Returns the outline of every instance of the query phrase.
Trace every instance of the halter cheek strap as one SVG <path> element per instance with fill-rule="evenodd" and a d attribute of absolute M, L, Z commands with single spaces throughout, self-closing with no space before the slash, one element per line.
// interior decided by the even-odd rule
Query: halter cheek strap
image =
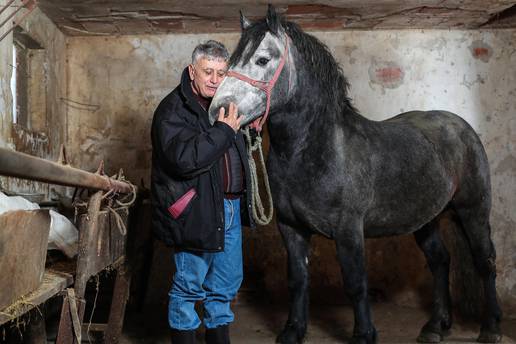
<path fill-rule="evenodd" d="M 285 64 L 288 59 L 289 39 L 288 35 L 285 35 L 285 47 L 283 55 L 277 68 L 272 78 L 268 81 L 256 80 L 237 72 L 231 70 L 227 72 L 227 77 L 233 77 L 248 83 L 253 86 L 265 92 L 267 98 L 266 103 L 266 110 L 263 116 L 252 123 L 250 126 L 254 128 L 259 132 L 260 132 L 268 117 L 270 108 L 271 96 L 272 91 L 280 75 Z M 289 77 L 289 90 L 290 88 L 290 75 Z"/>

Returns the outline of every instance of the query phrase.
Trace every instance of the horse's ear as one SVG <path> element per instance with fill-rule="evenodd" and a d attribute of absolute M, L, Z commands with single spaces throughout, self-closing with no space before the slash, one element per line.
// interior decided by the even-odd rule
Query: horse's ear
<path fill-rule="evenodd" d="M 266 22 L 271 32 L 275 34 L 276 35 L 278 35 L 281 27 L 280 18 L 276 12 L 275 8 L 270 4 L 269 4 L 266 18 Z"/>
<path fill-rule="evenodd" d="M 241 29 L 244 30 L 248 29 L 252 24 L 250 20 L 245 17 L 241 10 L 240 11 L 240 19 Z"/>

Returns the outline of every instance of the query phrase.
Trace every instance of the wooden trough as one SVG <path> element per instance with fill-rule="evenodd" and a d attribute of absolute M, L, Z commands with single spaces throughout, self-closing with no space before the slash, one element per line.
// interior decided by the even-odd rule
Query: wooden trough
<path fill-rule="evenodd" d="M 3 276 L 0 280 L 0 310 L 4 309 L 20 298 L 38 288 L 42 281 L 45 270 L 45 266 L 47 247 L 50 225 L 50 216 L 48 210 L 33 210 L 29 211 L 22 210 L 8 212 L 0 215 L 0 270 Z"/>

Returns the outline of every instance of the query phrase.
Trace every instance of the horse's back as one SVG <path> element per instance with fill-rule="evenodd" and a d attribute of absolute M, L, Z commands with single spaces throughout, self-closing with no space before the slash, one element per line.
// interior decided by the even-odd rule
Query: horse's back
<path fill-rule="evenodd" d="M 468 192 L 468 197 L 476 197 L 490 193 L 490 186 L 489 167 L 486 153 L 478 135 L 470 125 L 461 117 L 451 112 L 436 110 L 431 111 L 414 111 L 401 114 L 385 121 L 392 123 L 409 123 L 419 130 L 432 145 L 440 157 L 444 166 L 456 185 L 454 187 L 463 189 L 464 193 Z"/>
<path fill-rule="evenodd" d="M 463 175 L 466 171 L 464 170 L 468 165 L 470 168 L 474 166 L 483 170 L 488 168 L 486 155 L 484 149 L 478 136 L 471 126 L 461 117 L 451 112 L 436 110 L 430 111 L 413 111 L 401 114 L 385 121 L 387 123 L 402 123 L 409 124 L 421 132 L 428 141 L 430 141 L 450 173 Z"/>
<path fill-rule="evenodd" d="M 377 152 L 373 167 L 375 171 L 374 196 L 366 216 L 366 236 L 370 237 L 406 233 L 416 230 L 439 214 L 454 197 L 460 188 L 464 197 L 480 198 L 489 190 L 489 175 L 486 155 L 478 137 L 472 128 L 460 116 L 444 111 L 415 111 L 402 114 L 374 125 L 376 135 L 372 139 L 375 145 Z"/>

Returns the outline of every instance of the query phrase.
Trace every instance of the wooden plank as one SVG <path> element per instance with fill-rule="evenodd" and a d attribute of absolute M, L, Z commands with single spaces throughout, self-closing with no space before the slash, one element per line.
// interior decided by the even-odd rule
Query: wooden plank
<path fill-rule="evenodd" d="M 86 277 L 94 276 L 108 267 L 112 267 L 114 263 L 124 256 L 126 239 L 126 235 L 122 234 L 116 223 L 114 216 L 104 210 L 98 212 L 97 222 L 94 230 L 89 224 L 92 214 L 84 214 L 79 217 L 79 228 L 90 228 L 88 234 L 90 242 L 87 257 L 87 266 L 84 273 Z M 121 212 L 122 220 L 127 224 L 127 216 Z"/>
<path fill-rule="evenodd" d="M 106 323 L 83 323 L 82 326 L 82 336 L 87 339 L 88 334 L 88 330 L 90 333 L 95 332 L 103 332 L 107 330 L 108 324 Z"/>
<path fill-rule="evenodd" d="M 0 312 L 0 325 L 10 321 L 24 314 L 30 310 L 35 308 L 57 294 L 62 291 L 67 287 L 72 284 L 73 280 L 72 275 L 57 272 L 49 270 L 46 270 L 44 274 L 42 283 L 36 290 L 21 298 L 5 309 Z"/>
<path fill-rule="evenodd" d="M 104 334 L 104 344 L 117 344 L 119 343 L 122 331 L 124 318 L 126 304 L 129 296 L 130 284 L 130 270 L 123 264 L 117 271 L 117 275 L 115 283 L 112 302 L 109 316 L 108 325 L 105 333 Z"/>
<path fill-rule="evenodd" d="M 0 216 L 0 272 L 9 278 L 0 278 L 0 310 L 8 307 L 21 297 L 35 290 L 40 285 L 44 273 L 50 223 L 50 218 L 48 210 L 34 210 L 28 211 L 21 210 L 6 212 Z"/>
<path fill-rule="evenodd" d="M 64 296 L 63 303 L 62 302 L 61 312 L 56 341 L 56 344 L 68 344 L 73 342 L 72 326 L 72 322 L 69 308 L 69 301 L 67 296 Z"/>
<path fill-rule="evenodd" d="M 74 287 L 77 298 L 82 299 L 84 298 L 87 282 L 91 276 L 92 266 L 95 261 L 99 251 L 97 247 L 99 231 L 99 213 L 101 205 L 103 193 L 102 191 L 97 191 L 90 199 L 88 203 L 88 210 L 86 216 L 81 216 L 81 220 L 79 222 L 79 249 L 77 261 L 77 267 L 76 278 Z"/>
<path fill-rule="evenodd" d="M 56 342 L 56 344 L 68 344 L 77 343 L 74 332 L 73 318 L 74 316 L 71 312 L 70 302 L 72 302 L 68 296 L 68 294 L 66 294 L 63 301 L 60 320 L 58 328 L 58 332 Z M 83 318 L 85 307 L 85 303 L 81 300 L 76 299 L 76 305 L 79 319 Z"/>

